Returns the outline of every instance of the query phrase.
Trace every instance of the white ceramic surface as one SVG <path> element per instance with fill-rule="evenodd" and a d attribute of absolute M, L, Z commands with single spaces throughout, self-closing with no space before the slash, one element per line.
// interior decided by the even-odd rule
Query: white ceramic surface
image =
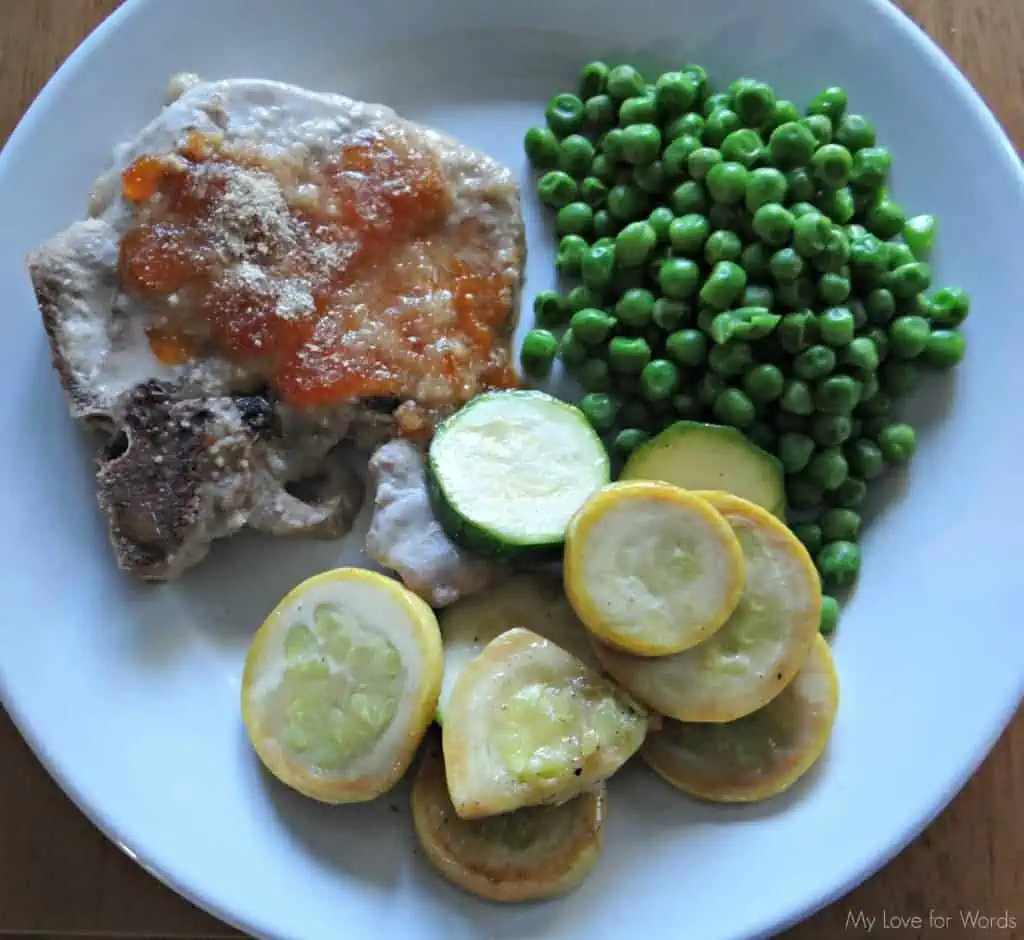
<path fill-rule="evenodd" d="M 1024 184 L 1018 158 L 985 108 L 942 54 L 884 0 L 732 0 L 507 0 L 498 4 L 459 0 L 176 0 L 133 0 L 89 39 L 49 85 L 0 157 L 0 306 L 4 320 L 0 405 L 0 580 L 0 685 L 4 702 L 41 759 L 86 813 L 149 870 L 212 912 L 254 934 L 310 940 L 423 940 L 687 937 L 691 940 L 737 940 L 765 934 L 825 903 L 881 864 L 945 804 L 987 751 L 1022 696 L 1024 635 L 1020 628 L 1021 426 L 1016 410 L 1024 396 L 1024 267 L 1020 262 Z M 834 643 L 843 684 L 840 715 L 827 759 L 785 798 L 767 805 L 735 809 L 696 805 L 634 765 L 612 783 L 604 861 L 582 889 L 558 903 L 504 909 L 471 900 L 441 881 L 413 852 L 405 788 L 372 805 L 335 809 L 314 805 L 268 781 L 247 747 L 236 708 L 242 659 L 250 633 L 285 591 L 301 578 L 340 561 L 359 562 L 358 539 L 338 546 L 237 538 L 174 587 L 138 587 L 115 570 L 96 508 L 84 440 L 70 422 L 50 365 L 22 258 L 29 247 L 82 213 L 88 188 L 116 141 L 134 132 L 160 106 L 166 77 L 181 69 L 212 77 L 261 76 L 382 101 L 465 139 L 513 165 L 528 182 L 519 142 L 551 93 L 573 85 L 575 69 L 586 59 L 621 55 L 664 64 L 700 60 L 720 79 L 756 73 L 799 102 L 825 84 L 844 84 L 896 154 L 895 193 L 912 211 L 934 210 L 942 221 L 939 280 L 965 285 L 974 299 L 968 359 L 953 382 L 929 384 L 916 403 L 926 420 L 914 468 L 874 505 L 861 584 Z M 527 186 L 530 260 L 526 299 L 552 283 L 550 238 Z"/>

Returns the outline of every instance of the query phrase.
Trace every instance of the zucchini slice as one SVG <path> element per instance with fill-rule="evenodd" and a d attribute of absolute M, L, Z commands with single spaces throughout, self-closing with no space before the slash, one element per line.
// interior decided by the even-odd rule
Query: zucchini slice
<path fill-rule="evenodd" d="M 430 734 L 414 781 L 411 797 L 412 818 L 417 839 L 431 865 L 448 881 L 479 897 L 498 902 L 519 902 L 545 899 L 564 894 L 580 885 L 593 869 L 600 856 L 606 797 L 603 784 L 562 804 L 519 809 L 514 812 L 479 820 L 462 820 L 455 812 L 447 788 L 439 736 Z"/>
<path fill-rule="evenodd" d="M 702 724 L 666 722 L 663 729 L 649 737 L 640 755 L 668 783 L 693 796 L 717 802 L 754 802 L 774 796 L 791 787 L 821 756 L 831 735 L 838 706 L 839 692 L 837 675 L 829 645 L 818 634 L 806 662 L 793 681 L 778 696 L 758 711 L 727 724 Z"/>
<path fill-rule="evenodd" d="M 738 430 L 731 427 L 685 421 L 673 424 L 634 452 L 623 469 L 619 479 L 659 480 L 689 490 L 707 490 L 724 491 L 748 500 L 784 519 L 786 505 L 783 468 L 777 459 L 757 447 Z"/>
<path fill-rule="evenodd" d="M 245 662 L 241 695 L 243 721 L 255 751 L 268 770 L 282 782 L 309 797 L 328 803 L 360 802 L 378 797 L 396 784 L 410 764 L 433 715 L 441 685 L 443 662 L 440 632 L 433 611 L 414 594 L 386 575 L 349 567 L 323 573 L 300 584 L 285 597 L 256 632 Z"/>
<path fill-rule="evenodd" d="M 614 685 L 557 645 L 526 629 L 517 628 L 500 635 L 460 673 L 446 707 L 442 738 L 448 788 L 456 813 L 465 820 L 507 813 L 528 806 L 562 803 L 611 776 L 640 748 L 648 728 L 648 714 Z"/>
<path fill-rule="evenodd" d="M 597 668 L 597 662 L 591 649 L 587 633 L 565 596 L 561 579 L 557 575 L 540 572 L 515 574 L 484 593 L 463 598 L 440 613 L 439 618 L 444 647 L 444 673 L 442 689 L 437 708 L 437 722 L 442 723 L 447 702 L 458 677 L 466 666 L 496 637 L 515 627 L 526 628 L 558 645 L 588 665 Z"/>
<path fill-rule="evenodd" d="M 709 502 L 732 527 L 742 548 L 745 567 L 745 586 L 738 607 L 723 627 L 707 640 L 677 655 L 654 659 L 632 656 L 596 642 L 593 650 L 607 672 L 632 694 L 665 716 L 688 722 L 729 722 L 756 711 L 781 692 L 801 668 L 818 632 L 821 602 L 820 581 L 805 547 L 778 518 L 752 503 L 729 494 L 704 492 L 696 494 Z"/>
<path fill-rule="evenodd" d="M 428 486 L 435 515 L 452 540 L 480 554 L 510 560 L 554 560 L 560 556 L 568 523 L 590 495 L 610 480 L 608 454 L 596 433 L 578 408 L 538 391 L 514 390 L 486 393 L 474 399 L 439 427 L 430 445 L 427 472 Z"/>
<path fill-rule="evenodd" d="M 654 657 L 677 653 L 708 639 L 724 624 L 739 602 L 743 585 L 743 561 L 739 542 L 729 525 L 709 503 L 697 495 L 664 483 L 634 481 L 612 484 L 588 501 L 570 525 L 564 561 L 565 587 L 571 603 L 585 626 L 602 642 L 636 655 Z"/>

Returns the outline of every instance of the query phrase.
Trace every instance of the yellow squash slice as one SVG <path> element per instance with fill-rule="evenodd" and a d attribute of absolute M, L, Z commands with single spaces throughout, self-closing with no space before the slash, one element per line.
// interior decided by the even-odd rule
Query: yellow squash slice
<path fill-rule="evenodd" d="M 638 656 L 664 656 L 690 648 L 712 636 L 724 624 L 739 602 L 744 580 L 742 552 L 734 532 L 717 511 L 702 497 L 664 483 L 636 481 L 612 484 L 595 494 L 572 520 L 567 536 L 564 569 L 566 592 L 576 612 L 589 630 L 603 643 Z"/>
<path fill-rule="evenodd" d="M 758 710 L 782 691 L 800 669 L 818 632 L 821 602 L 820 581 L 806 549 L 784 524 L 766 510 L 740 498 L 723 493 L 704 492 L 697 494 L 712 505 L 731 526 L 742 547 L 745 569 L 745 584 L 741 601 L 727 623 L 709 639 L 681 653 L 655 659 L 629 655 L 599 642 L 593 648 L 605 670 L 632 694 L 665 716 L 688 722 L 729 722 Z"/>
<path fill-rule="evenodd" d="M 428 860 L 444 878 L 463 889 L 485 899 L 502 902 L 518 902 L 544 899 L 563 894 L 578 886 L 594 868 L 600 854 L 606 792 L 603 784 L 560 805 L 529 807 L 506 814 L 473 821 L 458 818 L 448 793 L 439 739 L 433 734 L 429 736 L 410 796 L 416 836 Z"/>
<path fill-rule="evenodd" d="M 821 757 L 831 734 L 838 706 L 838 680 L 829 645 L 818 635 L 805 664 L 791 684 L 767 705 L 744 718 L 725 724 L 702 724 L 666 722 L 663 730 L 650 736 L 641 752 L 645 761 L 670 784 L 696 797 L 717 802 L 751 802 L 766 799 L 787 790 Z"/>
<path fill-rule="evenodd" d="M 254 749 L 267 769 L 285 784 L 310 797 L 330 804 L 370 800 L 392 788 L 406 771 L 433 716 L 443 675 L 440 631 L 432 610 L 421 600 L 393 579 L 367 570 L 351 568 L 325 572 L 300 584 L 282 600 L 256 633 L 247 657 L 242 682 L 242 717 Z"/>
<path fill-rule="evenodd" d="M 590 646 L 588 635 L 565 596 L 561 578 L 554 574 L 533 572 L 514 575 L 484 592 L 462 598 L 438 614 L 444 646 L 444 679 L 437 711 L 437 721 L 442 724 L 445 709 L 456 680 L 464 668 L 497 636 L 515 627 L 526 628 L 553 642 L 589 665 L 596 667 L 596 660 Z"/>
<path fill-rule="evenodd" d="M 448 788 L 456 813 L 464 819 L 478 819 L 531 806 L 562 803 L 611 776 L 641 747 L 649 723 L 645 710 L 571 654 L 532 631 L 516 628 L 497 637 L 459 674 L 446 707 L 443 728 L 443 746 Z"/>

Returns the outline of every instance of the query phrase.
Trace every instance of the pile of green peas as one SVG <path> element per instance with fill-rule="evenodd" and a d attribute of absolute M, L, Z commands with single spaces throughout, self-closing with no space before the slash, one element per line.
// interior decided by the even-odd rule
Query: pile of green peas
<path fill-rule="evenodd" d="M 699 64 L 666 72 L 651 83 L 633 66 L 591 62 L 583 67 L 577 92 L 557 94 L 546 104 L 545 123 L 526 130 L 524 150 L 539 175 L 538 196 L 554 212 L 559 239 L 555 264 L 566 288 L 534 297 L 535 328 L 525 338 L 519 355 L 524 372 L 538 380 L 548 375 L 556 357 L 583 386 L 582 410 L 615 455 L 622 458 L 675 419 L 711 421 L 739 428 L 758 446 L 778 457 L 784 469 L 793 530 L 813 556 L 826 591 L 821 630 L 831 633 L 839 615 L 834 594 L 854 582 L 860 570 L 860 512 L 868 487 L 888 466 L 909 462 L 917 445 L 914 427 L 893 417 L 894 402 L 915 388 L 925 371 L 950 369 L 963 359 L 969 298 L 958 286 L 930 291 L 936 220 L 930 215 L 909 216 L 887 191 L 893 159 L 866 118 L 849 110 L 843 88 L 826 88 L 801 112 L 762 81 L 743 77 L 717 92 Z"/>

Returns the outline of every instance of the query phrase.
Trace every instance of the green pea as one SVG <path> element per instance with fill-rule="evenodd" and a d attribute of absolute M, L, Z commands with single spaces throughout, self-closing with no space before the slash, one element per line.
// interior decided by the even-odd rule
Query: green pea
<path fill-rule="evenodd" d="M 679 371 L 675 364 L 665 359 L 652 359 L 642 370 L 640 376 L 642 394 L 645 399 L 652 402 L 659 402 L 671 399 L 678 388 L 680 380 Z"/>
<path fill-rule="evenodd" d="M 754 284 L 748 283 L 739 302 L 740 307 L 759 307 L 764 308 L 770 311 L 774 304 L 774 293 L 771 288 L 764 285 Z"/>
<path fill-rule="evenodd" d="M 711 167 L 707 174 L 705 184 L 712 199 L 719 203 L 730 204 L 737 204 L 743 201 L 749 174 L 742 164 L 733 162 L 722 162 Z"/>
<path fill-rule="evenodd" d="M 867 314 L 863 303 L 858 297 L 851 297 L 846 300 L 846 305 L 850 310 L 853 316 L 856 331 L 861 331 L 867 326 L 868 322 Z"/>
<path fill-rule="evenodd" d="M 838 347 L 843 346 L 851 342 L 855 334 L 855 326 L 852 312 L 846 307 L 832 307 L 823 311 L 818 318 L 819 331 L 823 342 L 829 346 Z"/>
<path fill-rule="evenodd" d="M 806 258 L 813 258 L 825 251 L 832 228 L 832 224 L 819 212 L 810 212 L 795 220 L 792 231 L 794 247 L 799 254 Z"/>
<path fill-rule="evenodd" d="M 817 141 L 809 128 L 801 122 L 786 122 L 775 128 L 770 136 L 768 145 L 772 160 L 782 169 L 805 166 L 809 163 L 816 148 Z"/>
<path fill-rule="evenodd" d="M 551 130 L 543 126 L 533 126 L 528 129 L 524 137 L 524 149 L 528 159 L 533 166 L 538 169 L 549 169 L 554 167 L 558 164 L 560 153 L 558 140 Z"/>
<path fill-rule="evenodd" d="M 799 523 L 792 526 L 792 532 L 806 548 L 811 555 L 815 554 L 822 547 L 824 540 L 821 526 L 815 523 Z"/>
<path fill-rule="evenodd" d="M 615 258 L 618 263 L 627 267 L 636 267 L 642 265 L 649 257 L 657 242 L 656 232 L 648 221 L 628 223 L 616 236 L 615 245 Z"/>
<path fill-rule="evenodd" d="M 615 423 L 618 409 L 615 400 L 605 392 L 593 392 L 583 396 L 579 406 L 584 415 L 590 423 L 597 431 L 602 432 L 610 430 Z"/>
<path fill-rule="evenodd" d="M 917 259 L 928 257 L 933 251 L 937 229 L 937 220 L 933 215 L 921 214 L 908 219 L 904 225 L 902 234 L 907 245 Z"/>
<path fill-rule="evenodd" d="M 615 126 L 617 119 L 617 108 L 615 103 L 607 94 L 597 94 L 586 99 L 584 103 L 584 116 L 585 124 L 594 131 L 603 132 L 608 130 Z"/>
<path fill-rule="evenodd" d="M 733 340 L 751 340 L 762 339 L 772 333 L 782 318 L 777 314 L 773 314 L 767 308 L 752 307 L 748 308 L 737 308 L 716 314 L 710 322 L 709 331 L 715 342 L 721 344 L 728 343 Z M 707 308 L 709 312 L 713 312 L 713 308 Z"/>
<path fill-rule="evenodd" d="M 558 355 L 561 360 L 570 371 L 579 369 L 589 358 L 589 352 L 587 348 L 575 335 L 574 331 L 570 328 L 564 332 L 559 342 Z"/>
<path fill-rule="evenodd" d="M 747 209 L 752 213 L 762 206 L 771 203 L 783 203 L 787 194 L 787 185 L 786 178 L 779 170 L 769 167 L 760 167 L 750 172 L 747 181 L 744 199 Z"/>
<path fill-rule="evenodd" d="M 671 117 L 688 111 L 697 102 L 699 91 L 699 84 L 693 76 L 683 72 L 676 71 L 663 73 L 655 84 L 655 95 L 662 114 Z"/>
<path fill-rule="evenodd" d="M 669 143 L 662 156 L 662 163 L 667 174 L 677 178 L 688 173 L 688 162 L 691 155 L 702 147 L 699 139 L 690 135 L 683 135 Z"/>
<path fill-rule="evenodd" d="M 940 369 L 951 369 L 961 362 L 965 355 L 966 343 L 964 335 L 956 330 L 939 329 L 931 332 L 925 348 L 922 352 L 922 359 L 929 366 Z"/>
<path fill-rule="evenodd" d="M 720 261 L 735 261 L 740 257 L 742 250 L 742 242 L 735 233 L 723 229 L 710 234 L 705 244 L 705 259 L 709 265 L 713 265 Z"/>
<path fill-rule="evenodd" d="M 670 258 L 662 263 L 658 272 L 658 283 L 663 294 L 667 297 L 674 299 L 688 299 L 696 293 L 700 277 L 700 269 L 692 260 L 681 258 Z"/>
<path fill-rule="evenodd" d="M 623 404 L 619 413 L 619 418 L 622 425 L 652 431 L 657 427 L 655 418 L 649 406 L 644 402 L 638 399 L 632 399 Z"/>
<path fill-rule="evenodd" d="M 550 373 L 558 348 L 558 341 L 553 333 L 545 329 L 533 329 L 524 337 L 520 352 L 520 362 L 525 373 L 533 377 L 545 377 Z"/>
<path fill-rule="evenodd" d="M 773 452 L 776 446 L 776 436 L 774 431 L 770 424 L 762 421 L 756 421 L 745 430 L 748 440 L 757 447 L 764 451 L 769 453 Z"/>
<path fill-rule="evenodd" d="M 726 388 L 715 400 L 712 406 L 712 412 L 715 418 L 722 423 L 740 428 L 745 428 L 752 424 L 756 417 L 756 412 L 754 404 L 744 392 L 737 388 Z"/>
<path fill-rule="evenodd" d="M 782 248 L 775 252 L 769 260 L 769 271 L 776 282 L 781 284 L 794 282 L 800 276 L 804 268 L 804 262 L 800 255 L 792 248 Z"/>
<path fill-rule="evenodd" d="M 840 274 L 827 272 L 818 281 L 818 295 L 823 303 L 835 306 L 841 304 L 849 298 L 852 288 L 850 279 Z"/>
<path fill-rule="evenodd" d="M 849 376 L 841 374 L 833 374 L 819 381 L 815 390 L 815 404 L 818 410 L 830 414 L 850 414 L 859 401 L 860 387 L 856 380 Z"/>
<path fill-rule="evenodd" d="M 623 293 L 615 307 L 615 314 L 619 321 L 627 326 L 634 328 L 640 328 L 649 324 L 652 318 L 655 304 L 655 297 L 650 291 L 644 288 L 632 288 Z"/>
<path fill-rule="evenodd" d="M 717 398 L 727 387 L 724 379 L 714 373 L 708 372 L 700 380 L 697 387 L 697 395 L 702 404 L 707 408 L 711 408 Z"/>
<path fill-rule="evenodd" d="M 836 365 L 836 354 L 830 347 L 822 345 L 811 345 L 796 356 L 793 361 L 793 370 L 797 377 L 808 381 L 812 381 L 828 375 L 833 371 Z"/>
<path fill-rule="evenodd" d="M 931 283 L 931 269 L 928 264 L 921 262 L 914 262 L 897 266 L 888 276 L 886 285 L 897 299 L 907 300 L 928 289 Z"/>
<path fill-rule="evenodd" d="M 709 307 L 702 307 L 698 309 L 697 322 L 697 327 L 705 333 L 711 335 L 715 323 L 721 315 L 717 310 Z M 720 335 L 714 338 L 716 342 L 725 342 L 729 337 L 725 335 Z"/>
<path fill-rule="evenodd" d="M 627 65 L 619 65 L 610 70 L 606 79 L 606 91 L 614 99 L 621 101 L 632 97 L 641 95 L 645 90 L 646 86 L 642 76 L 634 67 Z"/>
<path fill-rule="evenodd" d="M 609 65 L 601 61 L 592 61 L 583 66 L 580 73 L 579 92 L 581 98 L 588 99 L 604 92 L 610 71 Z"/>
<path fill-rule="evenodd" d="M 796 167 L 785 173 L 787 188 L 787 198 L 790 203 L 790 209 L 797 217 L 817 208 L 812 203 L 816 196 L 817 188 L 809 169 L 805 167 Z"/>
<path fill-rule="evenodd" d="M 851 476 L 835 490 L 829 493 L 828 500 L 831 505 L 838 508 L 856 509 L 862 506 L 867 494 L 867 484 L 858 477 Z"/>
<path fill-rule="evenodd" d="M 819 272 L 839 274 L 846 279 L 850 274 L 847 264 L 850 252 L 850 245 L 843 229 L 839 226 L 832 225 L 826 235 L 824 250 L 811 259 L 812 263 Z"/>
<path fill-rule="evenodd" d="M 555 264 L 557 270 L 564 275 L 574 277 L 579 276 L 581 269 L 582 259 L 589 247 L 587 241 L 579 235 L 571 234 L 562 237 L 556 253 Z"/>
<path fill-rule="evenodd" d="M 705 98 L 703 106 L 703 111 L 706 118 L 716 111 L 723 109 L 731 109 L 733 102 L 733 94 L 726 92 L 717 92 L 719 93 L 710 94 Z"/>
<path fill-rule="evenodd" d="M 536 322 L 545 327 L 560 326 L 567 320 L 568 314 L 559 295 L 553 291 L 543 291 L 534 296 L 533 309 Z"/>
<path fill-rule="evenodd" d="M 677 187 L 670 196 L 669 204 L 674 214 L 680 216 L 691 214 L 702 214 L 706 212 L 710 203 L 705 189 L 702 183 L 691 179 Z"/>
<path fill-rule="evenodd" d="M 708 219 L 712 231 L 723 230 L 732 231 L 745 240 L 752 238 L 753 234 L 748 215 L 742 205 L 717 202 L 712 205 L 708 213 Z"/>
<path fill-rule="evenodd" d="M 873 234 L 882 239 L 892 238 L 900 233 L 906 222 L 906 213 L 898 204 L 888 198 L 884 198 L 876 203 L 868 212 L 865 218 L 865 225 Z"/>
<path fill-rule="evenodd" d="M 749 343 L 742 341 L 732 341 L 712 347 L 708 354 L 708 367 L 714 372 L 725 378 L 733 378 L 741 375 L 749 369 L 754 361 L 753 351 Z"/>
<path fill-rule="evenodd" d="M 672 142 L 682 137 L 691 137 L 700 141 L 705 126 L 704 119 L 698 114 L 694 112 L 689 112 L 671 120 L 665 128 L 664 137 L 667 142 Z"/>
<path fill-rule="evenodd" d="M 728 108 L 718 108 L 706 117 L 703 139 L 706 144 L 712 147 L 720 147 L 728 135 L 741 126 L 740 118 L 734 111 Z"/>
<path fill-rule="evenodd" d="M 708 77 L 706 71 L 699 64 L 684 64 L 680 70 L 685 74 L 692 76 L 698 87 L 698 92 L 697 101 L 703 101 L 709 93 L 708 86 Z"/>
<path fill-rule="evenodd" d="M 966 318 L 969 312 L 969 297 L 963 289 L 958 287 L 944 287 L 933 293 L 929 299 L 929 314 L 933 326 L 938 328 L 951 329 L 960 326 Z"/>
<path fill-rule="evenodd" d="M 743 292 L 747 283 L 747 274 L 739 265 L 729 261 L 720 261 L 714 265 L 699 292 L 699 298 L 704 305 L 717 310 L 726 310 Z M 685 259 L 673 259 L 673 261 L 682 261 Z M 662 290 L 671 296 L 667 290 Z"/>
<path fill-rule="evenodd" d="M 861 553 L 856 543 L 848 540 L 838 540 L 827 543 L 816 556 L 816 563 L 823 580 L 828 584 L 838 587 L 848 586 L 857 578 L 861 565 Z"/>
<path fill-rule="evenodd" d="M 822 501 L 824 492 L 822 487 L 817 482 L 812 480 L 804 472 L 789 477 L 786 481 L 786 491 L 789 504 L 792 508 L 800 510 L 809 510 L 817 508 Z"/>
<path fill-rule="evenodd" d="M 655 301 L 651 317 L 654 324 L 667 333 L 671 333 L 681 327 L 690 317 L 692 313 L 691 308 L 684 302 L 661 297 Z"/>
<path fill-rule="evenodd" d="M 560 209 L 576 200 L 579 193 L 577 183 L 565 172 L 558 170 L 553 170 L 543 175 L 539 180 L 537 185 L 539 198 L 545 204 L 553 208 Z"/>
<path fill-rule="evenodd" d="M 552 97 L 545 108 L 545 115 L 548 125 L 553 133 L 559 137 L 565 137 L 575 133 L 582 128 L 584 117 L 584 109 L 583 102 L 575 94 L 563 93 Z"/>
<path fill-rule="evenodd" d="M 814 153 L 811 163 L 813 173 L 822 185 L 834 189 L 845 186 L 852 172 L 853 158 L 849 150 L 838 144 L 825 144 Z"/>
<path fill-rule="evenodd" d="M 815 450 L 815 442 L 806 434 L 795 432 L 788 432 L 781 435 L 778 440 L 777 455 L 786 473 L 791 475 L 802 472 L 808 465 Z"/>
<path fill-rule="evenodd" d="M 654 123 L 635 123 L 622 129 L 622 156 L 625 161 L 634 165 L 644 165 L 652 163 L 660 155 L 662 144 L 661 132 Z"/>
<path fill-rule="evenodd" d="M 853 422 L 847 415 L 814 414 L 810 420 L 809 430 L 816 443 L 827 448 L 835 448 L 850 438 L 853 432 Z"/>
<path fill-rule="evenodd" d="M 611 386 L 611 379 L 610 372 L 607 362 L 598 358 L 591 358 L 582 364 L 579 370 L 578 377 L 580 383 L 586 391 L 591 392 L 608 391 Z"/>
<path fill-rule="evenodd" d="M 841 224 L 846 224 L 854 217 L 856 209 L 853 193 L 847 185 L 839 188 L 825 190 L 817 199 L 817 204 L 821 211 L 835 222 Z"/>
<path fill-rule="evenodd" d="M 613 442 L 613 448 L 620 457 L 626 458 L 650 438 L 649 432 L 639 428 L 626 428 L 618 432 Z"/>
<path fill-rule="evenodd" d="M 897 422 L 886 425 L 878 434 L 876 441 L 885 458 L 893 463 L 907 463 L 913 456 L 916 449 L 916 434 L 913 428 L 907 423 Z"/>
<path fill-rule="evenodd" d="M 708 341 L 706 335 L 698 329 L 683 329 L 672 333 L 667 337 L 665 346 L 667 355 L 678 364 L 690 367 L 697 367 L 703 365 L 707 359 L 708 353 Z"/>
<path fill-rule="evenodd" d="M 783 393 L 779 401 L 779 407 L 785 411 L 792 413 L 806 416 L 812 414 L 814 410 L 814 401 L 809 387 L 806 382 L 799 379 L 790 379 L 786 383 Z"/>
<path fill-rule="evenodd" d="M 594 243 L 583 256 L 581 263 L 581 275 L 584 285 L 598 292 L 603 291 L 610 285 L 615 268 L 615 248 L 614 243 L 610 244 Z"/>
<path fill-rule="evenodd" d="M 609 190 L 605 183 L 593 176 L 586 176 L 579 185 L 580 199 L 596 211 L 605 204 Z"/>
<path fill-rule="evenodd" d="M 816 452 L 808 464 L 807 471 L 809 478 L 820 484 L 825 491 L 835 490 L 844 482 L 850 472 L 847 461 L 840 450 L 834 446 Z"/>
<path fill-rule="evenodd" d="M 698 396 L 691 392 L 684 392 L 673 396 L 672 403 L 672 407 L 677 417 L 687 420 L 694 420 L 700 417 L 703 411 L 703 406 Z"/>
<path fill-rule="evenodd" d="M 596 179 L 603 184 L 607 188 L 615 184 L 617 180 L 617 172 L 614 164 L 608 157 L 603 154 L 598 154 L 593 161 L 591 169 L 592 178 Z"/>
<path fill-rule="evenodd" d="M 756 127 L 760 126 L 770 119 L 774 112 L 776 97 L 774 90 L 767 84 L 757 81 L 752 81 L 737 89 L 734 98 L 734 108 L 741 121 L 749 127 Z"/>
<path fill-rule="evenodd" d="M 851 113 L 843 116 L 838 123 L 835 130 L 835 141 L 854 153 L 865 148 L 874 146 L 876 139 L 876 132 L 874 127 L 867 119 L 860 115 Z"/>
<path fill-rule="evenodd" d="M 613 164 L 618 164 L 624 160 L 622 150 L 624 135 L 622 128 L 615 127 L 610 129 L 598 138 L 597 145 L 599 150 L 602 155 Z"/>
<path fill-rule="evenodd" d="M 819 624 L 819 631 L 822 636 L 829 636 L 833 634 L 837 628 L 840 614 L 839 602 L 832 596 L 822 594 Z"/>
<path fill-rule="evenodd" d="M 793 102 L 785 99 L 777 99 L 771 114 L 762 126 L 762 133 L 769 133 L 783 124 L 798 122 L 800 118 L 800 111 Z"/>
<path fill-rule="evenodd" d="M 792 281 L 780 283 L 776 289 L 776 300 L 781 305 L 795 311 L 807 308 L 813 303 L 816 295 L 816 289 L 813 281 L 806 277 L 801 276 Z"/>
<path fill-rule="evenodd" d="M 565 318 L 581 309 L 588 307 L 599 307 L 601 303 L 601 293 L 581 284 L 571 289 L 566 296 L 563 305 Z"/>
<path fill-rule="evenodd" d="M 749 169 L 759 160 L 764 149 L 764 142 L 756 131 L 749 128 L 744 128 L 731 132 L 723 141 L 721 147 L 722 155 L 726 161 L 735 163 Z"/>
<path fill-rule="evenodd" d="M 880 362 L 877 348 L 873 340 L 867 336 L 861 336 L 855 338 L 841 349 L 839 356 L 839 362 L 846 367 L 861 370 L 866 373 L 873 373 L 878 369 Z"/>
<path fill-rule="evenodd" d="M 807 108 L 808 115 L 822 115 L 826 117 L 832 122 L 839 122 L 846 110 L 848 99 L 847 93 L 842 87 L 834 86 L 825 89 L 812 99 Z"/>
<path fill-rule="evenodd" d="M 673 220 L 668 229 L 668 237 L 673 249 L 687 256 L 695 256 L 701 252 L 710 234 L 710 228 L 706 217 L 697 213 L 690 213 Z"/>
<path fill-rule="evenodd" d="M 858 377 L 861 383 L 861 394 L 858 407 L 867 403 L 880 393 L 881 385 L 878 375 L 874 371 L 866 372 L 861 369 Z M 848 361 L 843 364 L 847 366 L 847 371 L 859 368 L 857 363 Z M 865 339 L 874 346 L 874 342 L 868 337 L 858 337 L 858 339 Z M 844 353 L 848 352 L 854 344 L 843 348 Z"/>
<path fill-rule="evenodd" d="M 687 162 L 687 168 L 690 175 L 694 180 L 704 180 L 712 168 L 723 161 L 720 151 L 710 147 L 700 147 L 689 155 Z"/>
<path fill-rule="evenodd" d="M 894 319 L 889 329 L 890 351 L 893 356 L 905 359 L 913 359 L 920 355 L 927 347 L 931 332 L 928 322 L 923 316 L 901 316 Z"/>
<path fill-rule="evenodd" d="M 830 144 L 832 140 L 833 127 L 831 122 L 826 116 L 818 114 L 813 114 L 801 119 L 799 123 L 807 128 L 815 139 L 817 147 L 826 146 Z"/>
<path fill-rule="evenodd" d="M 751 400 L 758 404 L 766 404 L 776 400 L 782 395 L 785 384 L 785 378 L 781 370 L 775 365 L 768 363 L 763 363 L 748 370 L 743 379 L 743 388 Z"/>
<path fill-rule="evenodd" d="M 611 292 L 616 295 L 620 295 L 629 290 L 640 288 L 647 284 L 647 272 L 644 266 L 630 267 L 617 265 L 612 277 Z"/>
<path fill-rule="evenodd" d="M 870 146 L 859 150 L 854 154 L 850 180 L 858 187 L 864 190 L 875 191 L 886 185 L 891 168 L 891 155 L 886 148 Z"/>
<path fill-rule="evenodd" d="M 655 95 L 643 94 L 638 96 L 628 98 L 621 103 L 619 110 L 619 125 L 625 127 L 636 124 L 655 124 L 659 119 L 659 109 Z"/>
<path fill-rule="evenodd" d="M 882 325 L 888 324 L 894 316 L 896 308 L 895 298 L 887 288 L 876 288 L 867 294 L 864 301 L 865 308 L 869 322 Z"/>
<path fill-rule="evenodd" d="M 788 242 L 794 231 L 795 220 L 791 213 L 779 203 L 768 203 L 759 207 L 754 214 L 752 222 L 754 231 L 760 239 L 770 246 L 782 246 Z"/>
<path fill-rule="evenodd" d="M 588 174 L 596 154 L 594 147 L 590 140 L 580 134 L 570 134 L 563 139 L 560 145 L 559 162 L 559 168 L 564 172 L 581 179 Z"/>
<path fill-rule="evenodd" d="M 611 216 L 623 222 L 635 221 L 644 218 L 650 212 L 650 197 L 634 185 L 619 183 L 612 187 L 609 191 L 607 199 L 607 207 Z"/>
<path fill-rule="evenodd" d="M 750 278 L 764 279 L 769 274 L 769 267 L 770 251 L 762 242 L 755 242 L 744 247 L 740 257 L 740 263 L 747 272 Z"/>
<path fill-rule="evenodd" d="M 858 477 L 866 481 L 870 481 L 877 478 L 884 471 L 885 459 L 882 451 L 875 442 L 866 438 L 860 438 L 848 444 L 845 450 L 845 454 L 851 471 Z"/>
<path fill-rule="evenodd" d="M 816 330 L 816 321 L 814 315 L 808 311 L 784 315 L 777 328 L 776 335 L 780 346 L 785 352 L 795 356 L 810 344 L 810 336 L 812 329 Z"/>
<path fill-rule="evenodd" d="M 886 243 L 886 249 L 888 257 L 888 265 L 890 272 L 905 264 L 914 264 L 917 260 L 907 244 L 895 241 Z"/>
<path fill-rule="evenodd" d="M 585 308 L 572 315 L 570 322 L 571 327 L 576 338 L 581 342 L 588 345 L 596 345 L 605 341 L 616 324 L 616 319 L 599 308 Z"/>
<path fill-rule="evenodd" d="M 884 363 L 881 368 L 880 373 L 883 389 L 890 394 L 897 397 L 910 393 L 918 384 L 920 377 L 920 371 L 913 361 L 901 360 L 891 360 Z"/>
<path fill-rule="evenodd" d="M 609 341 L 608 350 L 608 359 L 610 368 L 614 372 L 633 375 L 639 375 L 652 357 L 651 347 L 643 337 L 635 337 L 615 336 Z"/>

